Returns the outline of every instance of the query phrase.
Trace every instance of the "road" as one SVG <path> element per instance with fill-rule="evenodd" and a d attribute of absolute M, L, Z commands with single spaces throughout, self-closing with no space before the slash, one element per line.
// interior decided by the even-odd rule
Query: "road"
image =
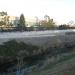
<path fill-rule="evenodd" d="M 20 31 L 16 32 L 0 32 L 0 44 L 4 43 L 2 42 L 7 42 L 7 41 L 15 39 L 16 40 L 20 42 L 24 42 L 28 44 L 36 45 L 41 46 L 51 46 L 56 44 L 60 45 L 64 43 L 65 41 L 71 43 L 72 41 L 72 44 L 75 40 L 75 29 L 69 29 L 67 30 L 53 30 L 41 31 L 37 31 L 23 32 L 18 32 Z M 70 34 L 66 34 L 66 33 L 70 33 Z M 71 34 L 72 32 L 74 34 Z"/>

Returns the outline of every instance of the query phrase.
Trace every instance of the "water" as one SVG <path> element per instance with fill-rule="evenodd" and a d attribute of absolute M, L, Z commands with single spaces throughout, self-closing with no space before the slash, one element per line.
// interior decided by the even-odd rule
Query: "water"
<path fill-rule="evenodd" d="M 41 70 L 39 69 L 43 66 L 44 62 L 43 64 L 44 60 L 39 60 L 41 61 L 37 61 L 35 64 L 35 62 L 32 64 L 25 64 L 17 68 L 17 66 L 14 66 L 9 68 L 7 73 L 4 73 L 0 74 L 1 75 L 29 75 L 27 74 L 33 71 L 34 70 L 38 70 L 36 69 Z M 12 71 L 15 69 L 16 69 L 16 71 Z"/>

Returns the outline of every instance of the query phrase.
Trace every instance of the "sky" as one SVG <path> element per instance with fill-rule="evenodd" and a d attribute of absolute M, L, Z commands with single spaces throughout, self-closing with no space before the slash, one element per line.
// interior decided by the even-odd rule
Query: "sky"
<path fill-rule="evenodd" d="M 50 16 L 50 18 L 53 18 L 57 25 L 58 24 L 65 24 L 66 22 L 66 24 L 70 21 L 74 21 L 75 23 L 75 0 L 0 0 L 0 11 L 6 11 L 9 15 L 16 16 L 20 16 L 21 13 L 25 14 L 23 15 L 30 18 L 32 18 L 36 16 L 40 19 L 42 19 L 46 14 Z"/>

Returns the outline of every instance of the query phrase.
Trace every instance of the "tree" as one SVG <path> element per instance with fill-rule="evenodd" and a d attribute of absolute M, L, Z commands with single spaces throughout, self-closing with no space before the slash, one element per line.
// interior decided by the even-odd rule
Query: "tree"
<path fill-rule="evenodd" d="M 6 23 L 2 21 L 0 21 L 0 26 L 7 24 Z"/>
<path fill-rule="evenodd" d="M 25 20 L 23 13 L 22 15 L 21 13 L 19 23 L 18 27 L 23 30 L 26 29 Z"/>
<path fill-rule="evenodd" d="M 7 12 L 2 11 L 1 13 L 0 11 L 0 16 L 2 16 L 3 17 L 1 23 L 0 21 L 0 25 L 7 25 L 5 26 L 9 25 L 9 17 L 7 13 Z"/>
<path fill-rule="evenodd" d="M 1 13 L 0 11 L 0 16 L 4 16 L 7 15 L 7 12 L 2 11 Z"/>
<path fill-rule="evenodd" d="M 6 15 L 4 18 L 4 22 L 7 24 L 4 25 L 8 26 L 9 24 L 9 16 Z"/>
<path fill-rule="evenodd" d="M 69 25 L 65 24 L 61 25 L 60 24 L 59 29 L 69 29 L 71 27 Z"/>
<path fill-rule="evenodd" d="M 52 18 L 51 20 L 50 17 L 47 15 L 44 16 L 46 22 L 45 25 L 45 27 L 48 29 L 56 27 L 55 26 L 55 24 Z"/>

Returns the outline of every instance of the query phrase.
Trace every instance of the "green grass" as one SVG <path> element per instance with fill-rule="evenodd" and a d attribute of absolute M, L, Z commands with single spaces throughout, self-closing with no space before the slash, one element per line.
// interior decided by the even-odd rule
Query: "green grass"
<path fill-rule="evenodd" d="M 70 64 L 71 62 L 69 61 L 73 58 L 75 58 L 75 53 L 71 52 L 73 53 L 68 54 L 70 55 L 63 56 L 63 58 L 62 58 L 58 61 L 55 63 L 56 62 L 48 64 L 44 67 L 44 68 L 40 70 L 37 69 L 35 70 L 36 69 L 32 70 L 33 71 L 27 74 L 28 75 L 44 75 L 41 73 L 46 72 L 49 70 L 53 72 L 54 71 L 56 70 L 54 70 L 56 67 L 57 72 L 59 68 L 60 69 L 61 66 L 65 64 Z"/>
<path fill-rule="evenodd" d="M 70 55 L 66 56 L 65 56 L 58 61 L 53 63 L 47 64 L 47 66 L 45 66 L 43 70 L 46 70 L 51 69 L 55 67 L 57 67 L 58 64 L 62 64 L 61 65 L 64 63 L 68 63 L 68 59 L 69 60 L 73 58 L 75 58 L 75 53 L 71 53 Z"/>

